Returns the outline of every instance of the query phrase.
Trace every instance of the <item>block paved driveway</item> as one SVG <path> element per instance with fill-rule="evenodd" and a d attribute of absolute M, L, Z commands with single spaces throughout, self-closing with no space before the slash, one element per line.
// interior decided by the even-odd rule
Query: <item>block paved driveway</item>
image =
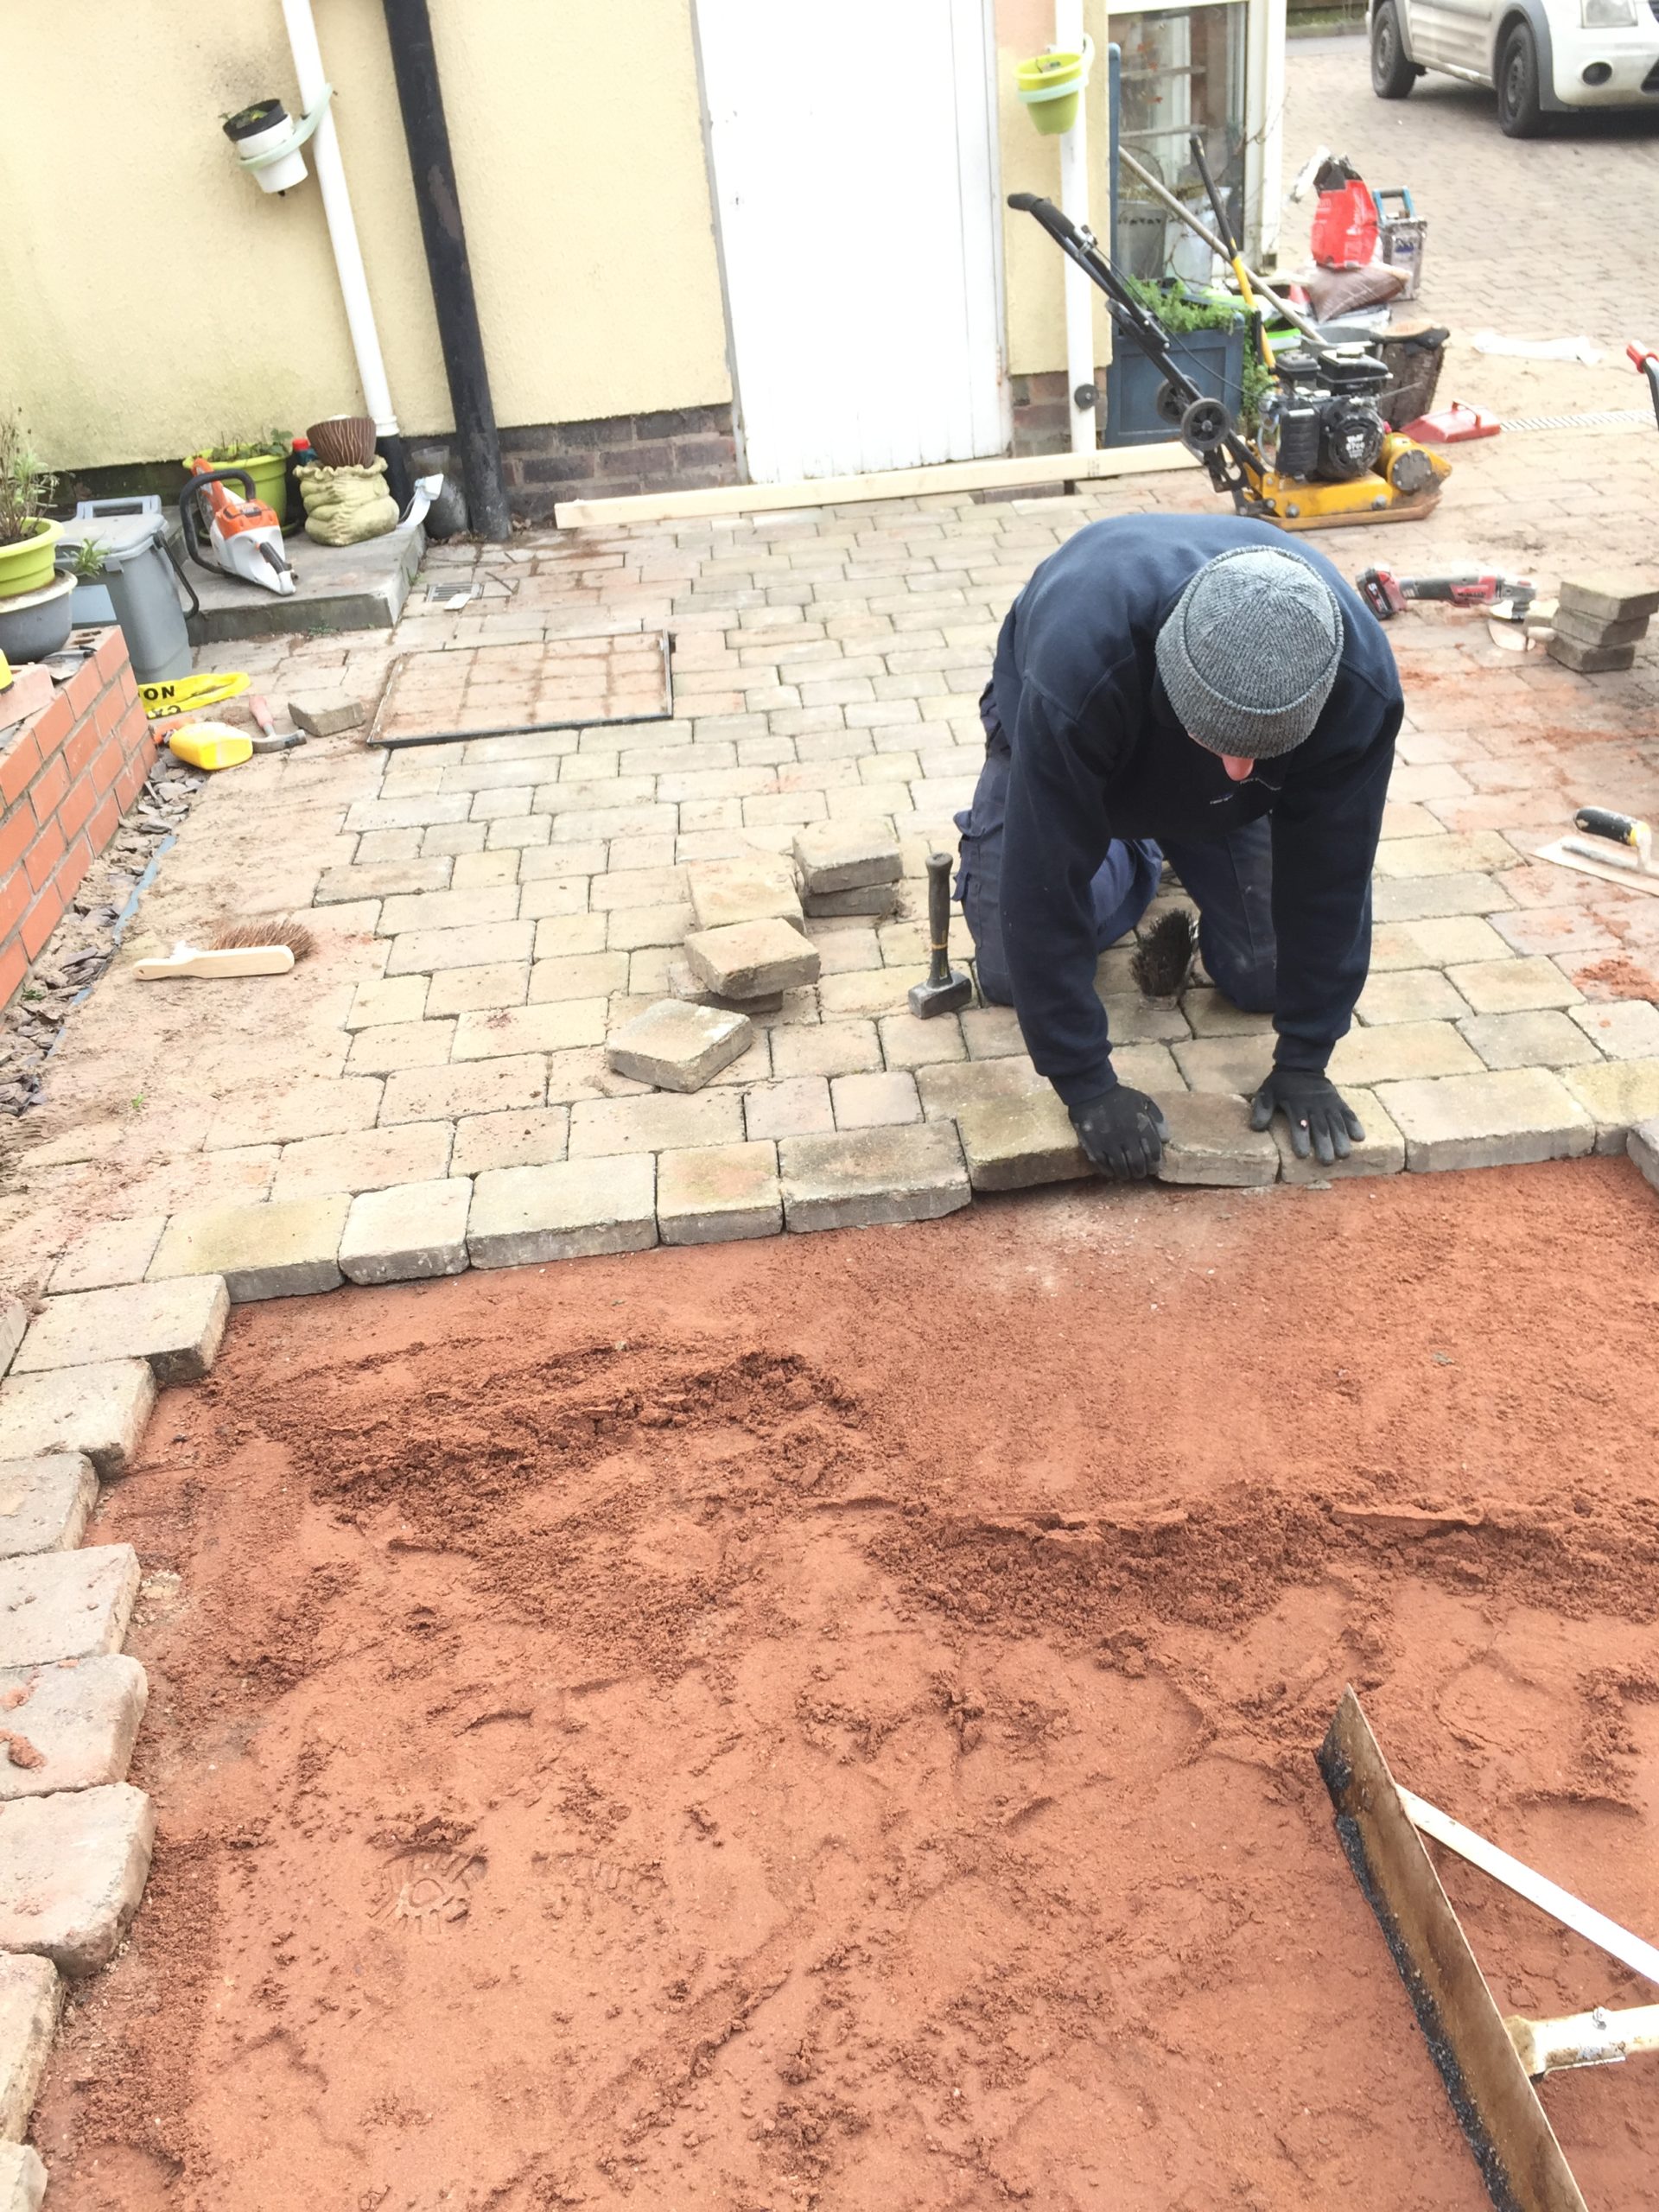
<path fill-rule="evenodd" d="M 343 736 L 223 774 L 195 808 L 116 965 L 69 1025 L 37 1111 L 10 1128 L 1 1225 L 7 1279 L 29 1291 L 132 1279 L 149 1268 L 169 1217 L 556 1165 L 787 1140 L 791 1135 L 946 1120 L 978 1091 L 1025 1088 L 1018 1027 L 997 1008 L 919 1026 L 902 1009 L 924 954 L 917 899 L 923 860 L 970 793 L 982 747 L 975 707 L 1001 619 L 1035 562 L 1097 515 L 1212 504 L 1196 472 L 1177 472 L 1075 497 L 984 504 L 955 497 L 760 518 L 528 535 L 503 548 L 435 547 L 397 636 L 217 649 L 273 695 L 334 682 L 372 696 L 395 650 L 512 646 L 530 669 L 550 640 L 668 628 L 676 635 L 676 718 L 667 724 L 501 738 L 385 756 Z M 1659 813 L 1659 645 L 1645 644 L 1630 674 L 1592 679 L 1497 649 L 1480 618 L 1413 615 L 1395 626 L 1408 708 L 1377 873 L 1374 976 L 1332 1071 L 1361 1097 L 1379 1167 L 1616 1148 L 1631 1121 L 1659 1112 L 1659 900 L 1564 873 L 1529 856 L 1587 800 Z M 1287 166 L 1319 137 L 1355 156 L 1380 182 L 1410 181 L 1431 219 L 1427 308 L 1464 334 L 1486 322 L 1522 335 L 1565 327 L 1539 294 L 1540 257 L 1557 236 L 1573 271 L 1572 323 L 1611 349 L 1624 334 L 1633 270 L 1659 310 L 1652 244 L 1606 220 L 1659 158 L 1651 130 L 1599 125 L 1536 147 L 1503 141 L 1481 96 L 1436 86 L 1397 109 L 1372 101 L 1357 40 L 1294 51 Z M 830 817 L 890 823 L 906 855 L 906 911 L 890 923 L 811 923 L 824 973 L 758 1025 L 753 1049 L 698 1095 L 655 1093 L 606 1071 L 605 1033 L 659 995 L 687 923 L 687 867 L 751 849 L 786 850 L 797 825 Z M 1516 434 L 1462 450 L 1439 514 L 1414 527 L 1325 533 L 1319 542 L 1351 573 L 1378 560 L 1420 572 L 1474 562 L 1530 569 L 1547 590 L 1574 570 L 1652 564 L 1659 431 L 1641 426 Z M 1179 1011 L 1140 1007 L 1116 952 L 1101 968 L 1124 1075 L 1159 1094 L 1246 1092 L 1268 1060 L 1267 1029 L 1196 990 Z M 136 984 L 130 959 L 229 913 L 308 912 L 320 951 L 288 977 L 229 984 Z M 1635 405 L 1642 388 L 1630 373 L 1483 361 L 1459 351 L 1447 387 L 1516 412 Z M 463 607 L 441 599 L 458 578 L 480 587 Z"/>

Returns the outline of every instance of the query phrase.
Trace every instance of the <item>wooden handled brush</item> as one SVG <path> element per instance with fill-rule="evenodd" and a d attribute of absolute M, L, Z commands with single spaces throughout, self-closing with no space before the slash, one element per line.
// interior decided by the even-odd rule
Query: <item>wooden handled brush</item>
<path fill-rule="evenodd" d="M 247 922 L 228 925 L 217 931 L 208 946 L 196 947 L 180 940 L 168 956 L 137 961 L 132 970 L 138 980 L 155 981 L 189 977 L 232 977 L 284 974 L 315 950 L 315 938 L 303 925 L 280 920 L 273 922 Z"/>

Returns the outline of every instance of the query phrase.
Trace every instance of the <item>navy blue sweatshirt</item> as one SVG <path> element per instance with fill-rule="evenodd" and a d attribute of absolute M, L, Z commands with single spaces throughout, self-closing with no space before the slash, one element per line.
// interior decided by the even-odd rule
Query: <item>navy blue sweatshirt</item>
<path fill-rule="evenodd" d="M 1035 1066 L 1072 1105 L 1112 1088 L 1107 1017 L 1094 987 L 1097 954 L 1090 885 L 1112 838 L 1212 838 L 1270 812 L 1279 1065 L 1319 1071 L 1349 1025 L 1370 962 L 1370 874 L 1403 703 L 1396 669 L 1380 624 L 1328 560 L 1268 525 L 1224 515 L 1139 515 L 1087 525 L 1038 567 L 1002 625 L 993 674 L 995 702 L 1012 754 L 1001 874 L 1002 933 L 1016 1012 Z M 1291 752 L 1262 763 L 1244 783 L 1230 782 L 1219 758 L 1192 740 L 1174 715 L 1154 664 L 1156 632 L 1195 570 L 1221 552 L 1256 543 L 1305 559 L 1335 593 L 1342 610 L 1345 641 L 1335 686 L 1311 736 Z"/>

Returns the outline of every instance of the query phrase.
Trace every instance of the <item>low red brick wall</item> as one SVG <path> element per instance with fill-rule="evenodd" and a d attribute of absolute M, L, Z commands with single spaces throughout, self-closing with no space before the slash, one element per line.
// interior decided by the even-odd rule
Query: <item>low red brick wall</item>
<path fill-rule="evenodd" d="M 95 652 L 40 712 L 9 734 L 0 761 L 0 1005 L 9 1002 L 54 930 L 95 855 L 103 850 L 143 782 L 156 754 L 121 631 L 111 628 Z"/>

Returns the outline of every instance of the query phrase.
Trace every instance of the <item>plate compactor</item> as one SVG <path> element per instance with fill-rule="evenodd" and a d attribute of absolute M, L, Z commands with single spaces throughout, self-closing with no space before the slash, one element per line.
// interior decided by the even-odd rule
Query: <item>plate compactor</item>
<path fill-rule="evenodd" d="M 1231 494 L 1236 512 L 1292 531 L 1414 519 L 1433 511 L 1451 465 L 1441 456 L 1389 428 L 1378 406 L 1390 379 L 1387 365 L 1362 345 L 1303 345 L 1280 352 L 1273 362 L 1274 387 L 1262 400 L 1256 438 L 1244 436 L 1223 402 L 1201 391 L 1172 357 L 1166 332 L 1140 301 L 1090 233 L 1046 198 L 1021 192 L 1009 196 L 1010 207 L 1030 214 L 1105 295 L 1114 325 L 1145 353 L 1165 378 L 1157 399 L 1158 410 L 1184 445 L 1203 462 L 1217 491 Z"/>

